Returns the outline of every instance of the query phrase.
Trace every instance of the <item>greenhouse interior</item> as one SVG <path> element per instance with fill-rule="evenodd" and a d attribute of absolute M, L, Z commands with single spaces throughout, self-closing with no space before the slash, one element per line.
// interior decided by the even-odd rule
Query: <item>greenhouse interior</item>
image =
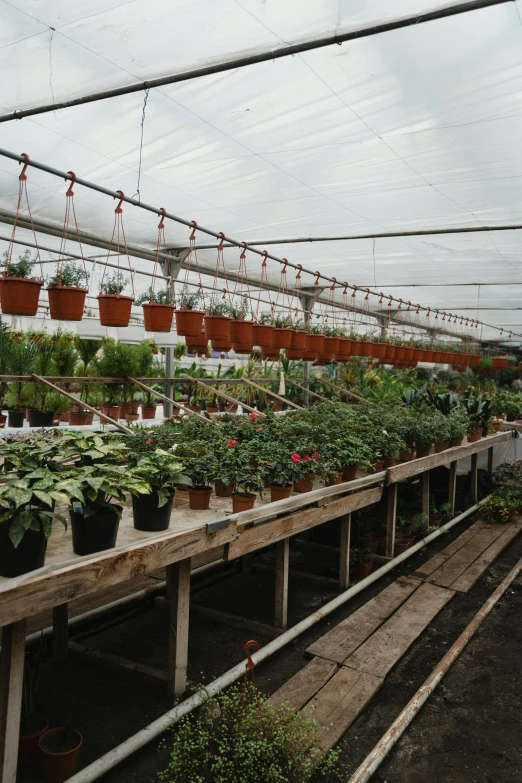
<path fill-rule="evenodd" d="M 0 783 L 419 783 L 521 783 L 519 668 L 522 600 L 522 279 L 522 154 L 522 0 L 243 0 L 75 1 L 1 0 L 0 224 Z"/>

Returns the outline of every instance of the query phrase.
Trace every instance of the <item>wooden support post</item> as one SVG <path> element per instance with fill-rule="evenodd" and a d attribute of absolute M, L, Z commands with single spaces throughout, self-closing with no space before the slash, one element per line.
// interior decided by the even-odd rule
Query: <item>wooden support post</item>
<path fill-rule="evenodd" d="M 290 538 L 285 538 L 275 544 L 276 554 L 275 589 L 275 625 L 277 628 L 286 629 L 288 617 L 288 591 L 289 569 L 289 556 Z"/>
<path fill-rule="evenodd" d="M 25 648 L 26 619 L 3 627 L 2 632 L 2 646 L 0 656 L 0 782 L 5 783 L 15 783 L 17 774 L 18 751 L 23 687 Z"/>
<path fill-rule="evenodd" d="M 351 512 L 341 517 L 340 540 L 340 559 L 339 582 L 339 589 L 343 591 L 349 588 L 349 570 L 350 548 L 351 526 Z"/>
<path fill-rule="evenodd" d="M 488 450 L 488 465 L 487 469 L 490 476 L 492 476 L 493 472 L 493 463 L 494 447 L 489 447 Z"/>
<path fill-rule="evenodd" d="M 448 498 L 448 502 L 451 508 L 450 511 L 450 518 L 453 518 L 455 514 L 455 502 L 456 488 L 457 466 L 457 461 L 450 462 L 449 481 Z"/>
<path fill-rule="evenodd" d="M 426 519 L 423 526 L 423 533 L 428 534 L 429 524 L 430 500 L 430 475 L 428 470 L 422 474 L 422 513 L 428 515 Z"/>
<path fill-rule="evenodd" d="M 67 659 L 68 653 L 68 603 L 64 603 L 57 606 L 53 607 L 52 613 L 53 621 L 53 660 L 59 662 Z"/>
<path fill-rule="evenodd" d="M 398 483 L 395 483 L 388 486 L 387 526 L 386 545 L 386 557 L 394 557 L 395 539 L 395 535 L 396 513 L 397 503 Z"/>
<path fill-rule="evenodd" d="M 477 504 L 478 494 L 478 453 L 471 455 L 471 505 Z"/>
<path fill-rule="evenodd" d="M 182 696 L 186 689 L 188 657 L 190 592 L 191 558 L 187 558 L 167 567 L 167 572 L 171 571 L 170 581 L 172 593 L 170 600 L 169 645 L 168 676 L 168 689 L 170 694 L 176 698 Z"/>

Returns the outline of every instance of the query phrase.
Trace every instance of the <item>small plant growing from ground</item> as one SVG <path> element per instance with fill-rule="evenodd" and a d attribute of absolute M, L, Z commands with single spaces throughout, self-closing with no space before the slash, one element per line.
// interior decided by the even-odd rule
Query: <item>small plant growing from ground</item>
<path fill-rule="evenodd" d="M 249 684 L 242 704 L 243 686 L 235 686 L 207 701 L 199 717 L 193 714 L 184 717 L 174 729 L 168 766 L 159 776 L 160 783 L 284 783 L 305 783 L 315 773 L 330 775 L 329 780 L 336 774 L 338 753 L 334 751 L 324 755 L 320 748 L 321 731 L 312 714 L 295 713 L 287 703 L 276 709 L 267 703 L 261 694 L 256 694 L 253 686 Z"/>

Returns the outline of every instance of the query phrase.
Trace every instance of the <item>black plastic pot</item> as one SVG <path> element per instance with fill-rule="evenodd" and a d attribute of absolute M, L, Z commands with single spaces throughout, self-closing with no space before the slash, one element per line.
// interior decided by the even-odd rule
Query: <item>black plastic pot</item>
<path fill-rule="evenodd" d="M 9 410 L 8 413 L 8 427 L 23 427 L 24 422 L 25 418 L 25 412 L 21 411 Z"/>
<path fill-rule="evenodd" d="M 171 494 L 168 502 L 164 505 L 158 508 L 158 494 L 155 492 L 150 494 L 144 494 L 137 496 L 132 496 L 132 501 L 135 529 L 143 531 L 160 531 L 168 529 L 170 522 L 172 508 L 175 492 Z"/>
<path fill-rule="evenodd" d="M 53 426 L 54 414 L 42 411 L 39 411 L 34 409 L 30 409 L 29 414 L 29 427 L 42 427 Z"/>
<path fill-rule="evenodd" d="M 7 577 L 15 577 L 42 567 L 45 560 L 47 541 L 43 531 L 26 531 L 22 540 L 15 549 L 9 537 L 9 522 L 0 527 L 0 576 Z"/>
<path fill-rule="evenodd" d="M 86 555 L 112 548 L 115 546 L 118 530 L 120 517 L 116 511 L 111 509 L 103 509 L 86 518 L 82 514 L 70 511 L 71 524 L 72 528 L 73 550 L 76 555 Z M 114 506 L 115 509 L 121 510 L 121 506 Z"/>

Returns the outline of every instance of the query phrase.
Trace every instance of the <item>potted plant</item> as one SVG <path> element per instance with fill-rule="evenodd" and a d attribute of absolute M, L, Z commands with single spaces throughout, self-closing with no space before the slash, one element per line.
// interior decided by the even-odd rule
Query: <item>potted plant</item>
<path fill-rule="evenodd" d="M 13 341 L 10 346 L 9 355 L 9 363 L 10 373 L 16 376 L 32 374 L 36 366 L 38 355 L 38 346 L 32 341 L 24 337 L 18 341 Z M 23 382 L 18 381 L 8 385 L 8 392 L 9 401 L 8 412 L 8 427 L 23 427 L 25 413 L 23 403 L 22 397 L 25 386 Z"/>
<path fill-rule="evenodd" d="M 324 346 L 324 339 L 323 328 L 321 324 L 316 324 L 308 323 L 308 332 L 305 344 L 305 352 L 310 353 L 314 353 L 318 355 L 322 353 Z M 353 352 L 353 346 L 352 348 L 352 354 Z"/>
<path fill-rule="evenodd" d="M 230 326 L 231 330 L 231 339 L 233 344 L 253 346 L 253 320 L 247 320 L 249 309 L 248 297 L 245 295 L 240 298 L 239 302 L 232 305 L 230 312 L 232 321 Z"/>
<path fill-rule="evenodd" d="M 0 298 L 3 314 L 35 316 L 37 312 L 40 292 L 43 280 L 33 277 L 33 270 L 38 260 L 36 257 L 32 258 L 28 248 L 21 257 L 14 263 L 11 257 L 4 253 L 5 268 L 0 279 Z"/>
<path fill-rule="evenodd" d="M 127 282 L 121 271 L 117 270 L 111 275 L 107 275 L 100 287 L 100 293 L 97 298 L 99 307 L 100 324 L 104 326 L 127 327 L 129 323 L 134 297 L 120 294 L 126 288 Z"/>
<path fill-rule="evenodd" d="M 206 309 L 206 314 L 204 319 L 205 333 L 207 340 L 211 341 L 214 351 L 219 349 L 214 345 L 225 342 L 231 346 L 231 323 L 230 314 L 231 310 L 228 301 L 224 298 L 212 300 Z"/>
<path fill-rule="evenodd" d="M 176 330 L 178 335 L 187 337 L 200 338 L 202 331 L 204 315 L 205 315 L 204 304 L 204 298 L 200 290 L 190 292 L 186 284 L 181 293 L 179 300 L 180 308 L 175 310 L 175 314 Z M 187 340 L 188 344 L 194 344 Z"/>
<path fill-rule="evenodd" d="M 373 513 L 370 509 L 366 509 L 365 512 L 360 512 L 357 517 L 356 523 L 358 530 L 358 539 L 359 547 L 363 548 L 373 554 L 378 552 L 380 541 L 382 537 L 381 533 L 383 526 L 382 520 Z"/>
<path fill-rule="evenodd" d="M 212 446 L 201 440 L 184 449 L 178 453 L 183 454 L 184 472 L 193 485 L 189 487 L 189 505 L 192 510 L 204 510 L 209 508 L 210 498 L 212 487 L 218 475 L 215 453 L 209 451 Z"/>
<path fill-rule="evenodd" d="M 290 349 L 293 335 L 292 330 L 293 323 L 291 315 L 284 316 L 282 315 L 276 315 L 274 321 L 274 327 L 272 333 L 272 343 L 271 347 L 275 350 L 286 349 Z"/>
<path fill-rule="evenodd" d="M 289 497 L 291 493 L 294 483 L 300 480 L 300 473 L 296 468 L 296 464 L 288 450 L 283 447 L 275 447 L 269 457 L 268 463 L 266 467 L 266 476 L 270 486 L 270 490 L 271 502 L 275 502 Z"/>
<path fill-rule="evenodd" d="M 136 300 L 136 304 L 143 306 L 145 332 L 170 332 L 175 308 L 173 292 L 169 286 L 162 290 L 155 292 L 152 286 Z"/>
<path fill-rule="evenodd" d="M 83 741 L 81 733 L 69 725 L 64 727 L 54 728 L 47 731 L 41 736 L 39 741 L 40 767 L 45 783 L 62 783 L 74 775 L 77 770 L 79 752 Z"/>
<path fill-rule="evenodd" d="M 403 517 L 398 517 L 396 524 L 396 533 L 394 551 L 394 555 L 397 556 L 405 551 L 413 545 L 413 536 L 410 521 Z"/>
<path fill-rule="evenodd" d="M 451 504 L 447 502 L 437 506 L 433 498 L 430 507 L 430 513 L 429 517 L 430 527 L 437 528 L 449 521 L 451 513 Z"/>
<path fill-rule="evenodd" d="M 464 411 L 459 408 L 450 413 L 447 418 L 447 432 L 449 440 L 449 447 L 457 447 L 462 445 L 463 439 L 467 432 L 467 420 Z"/>
<path fill-rule="evenodd" d="M 313 480 L 319 472 L 323 472 L 324 469 L 320 467 L 320 456 L 318 452 L 313 452 L 312 456 L 308 454 L 302 456 L 298 453 L 294 451 L 290 456 L 295 465 L 296 471 L 300 478 L 294 482 L 294 491 L 301 493 L 309 492 L 313 490 Z"/>
<path fill-rule="evenodd" d="M 35 715 L 35 697 L 37 692 L 39 681 L 41 662 L 43 654 L 43 647 L 41 643 L 39 649 L 34 652 L 30 651 L 25 651 L 22 699 L 22 709 L 18 755 L 18 765 L 23 766 L 31 766 L 36 764 L 38 760 L 38 748 L 40 738 L 50 726 L 45 718 Z"/>
<path fill-rule="evenodd" d="M 76 262 L 72 261 L 65 261 L 62 265 L 58 264 L 55 273 L 46 279 L 51 320 L 82 321 L 86 295 L 88 291 L 88 275 L 85 269 Z"/>
<path fill-rule="evenodd" d="M 368 548 L 364 547 L 359 547 L 350 550 L 350 558 L 351 570 L 359 581 L 367 577 L 371 572 L 373 565 L 374 554 L 370 552 Z"/>
<path fill-rule="evenodd" d="M 190 486 L 190 479 L 183 474 L 182 465 L 174 453 L 159 448 L 151 452 L 136 455 L 131 453 L 129 458 L 130 474 L 136 478 L 143 479 L 150 487 L 152 492 L 132 495 L 134 526 L 137 530 L 148 531 L 158 531 L 165 530 L 169 527 L 176 486 L 180 483 Z"/>
<path fill-rule="evenodd" d="M 272 347 L 272 337 L 273 331 L 272 314 L 264 311 L 253 325 L 253 344 L 263 349 Z"/>
<path fill-rule="evenodd" d="M 507 523 L 519 512 L 522 505 L 522 495 L 520 491 L 512 487 L 504 486 L 495 490 L 489 496 L 482 505 L 480 510 L 480 514 L 488 523 Z"/>
<path fill-rule="evenodd" d="M 217 471 L 216 476 L 223 485 L 232 487 L 232 494 L 233 514 L 253 508 L 257 492 L 262 492 L 264 485 L 264 479 L 263 472 L 256 463 L 257 462 L 247 448 L 240 448 L 235 439 L 229 439 L 226 444 L 217 454 Z"/>

